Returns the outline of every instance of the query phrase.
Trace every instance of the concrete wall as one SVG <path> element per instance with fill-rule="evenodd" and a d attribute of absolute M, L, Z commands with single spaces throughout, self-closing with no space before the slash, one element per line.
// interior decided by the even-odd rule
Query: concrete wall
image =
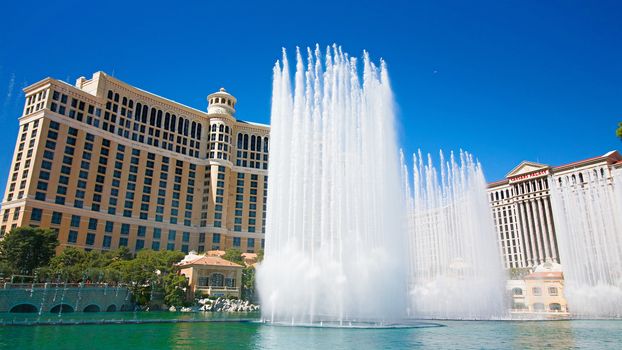
<path fill-rule="evenodd" d="M 97 312 L 131 310 L 131 296 L 129 290 L 125 287 L 114 287 L 102 285 L 85 285 L 75 284 L 69 285 L 57 284 L 38 284 L 34 286 L 26 284 L 15 284 L 7 283 L 0 291 L 0 312 L 40 312 L 44 313 L 51 312 L 79 312 L 88 311 Z"/>

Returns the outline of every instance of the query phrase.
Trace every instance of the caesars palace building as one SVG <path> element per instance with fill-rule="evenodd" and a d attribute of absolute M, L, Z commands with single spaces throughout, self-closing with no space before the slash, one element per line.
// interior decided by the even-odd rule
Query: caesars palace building
<path fill-rule="evenodd" d="M 488 184 L 488 195 L 499 240 L 499 246 L 506 268 L 522 268 L 533 267 L 548 261 L 561 263 L 556 233 L 555 212 L 551 199 L 551 186 L 571 183 L 581 196 L 589 196 L 588 182 L 596 180 L 612 189 L 613 175 L 614 170 L 622 167 L 622 155 L 615 150 L 604 155 L 556 167 L 527 161 L 523 162 L 507 174 L 506 179 Z"/>
<path fill-rule="evenodd" d="M 74 86 L 48 77 L 24 89 L 26 101 L 23 114 L 19 119 L 19 131 L 2 206 L 0 233 L 19 226 L 48 227 L 57 231 L 61 249 L 68 246 L 90 249 L 113 249 L 124 246 L 133 251 L 142 249 L 191 251 L 222 250 L 233 247 L 246 252 L 255 252 L 263 248 L 265 227 L 269 138 L 269 126 L 237 120 L 234 116 L 236 99 L 223 89 L 208 96 L 207 112 L 197 110 L 131 86 L 102 72 L 96 72 L 91 79 L 79 78 Z"/>

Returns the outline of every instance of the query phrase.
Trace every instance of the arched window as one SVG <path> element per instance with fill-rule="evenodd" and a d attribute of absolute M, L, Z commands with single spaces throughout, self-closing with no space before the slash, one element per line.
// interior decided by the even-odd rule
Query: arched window
<path fill-rule="evenodd" d="M 225 125 L 221 124 L 219 126 L 219 132 L 222 132 L 220 133 L 224 132 L 224 126 Z"/>
<path fill-rule="evenodd" d="M 130 98 L 128 106 L 130 109 L 134 107 L 133 99 L 132 101 Z"/>
<path fill-rule="evenodd" d="M 142 112 L 142 105 L 141 103 L 137 103 L 134 117 L 136 121 L 140 121 L 140 119 Z"/>
<path fill-rule="evenodd" d="M 184 136 L 188 136 L 189 130 L 189 121 L 188 119 L 184 119 L 184 128 L 183 132 Z"/>
<path fill-rule="evenodd" d="M 177 119 L 176 115 L 173 114 L 171 118 L 170 130 L 171 132 L 175 132 L 176 128 L 176 119 Z"/>
<path fill-rule="evenodd" d="M 112 90 L 109 90 L 107 96 L 107 98 L 112 100 L 113 98 L 113 94 Z"/>
<path fill-rule="evenodd" d="M 158 110 L 157 112 L 157 116 L 156 125 L 158 127 L 162 127 L 162 114 L 163 114 L 162 110 Z"/>
<path fill-rule="evenodd" d="M 550 306 L 549 307 L 550 311 L 554 311 L 559 312 L 561 311 L 561 305 L 558 303 L 552 303 L 548 305 Z"/>
<path fill-rule="evenodd" d="M 119 102 L 119 99 L 120 97 L 118 93 L 115 93 L 114 96 L 114 102 Z"/>
<path fill-rule="evenodd" d="M 181 134 L 183 133 L 184 119 L 181 117 L 179 117 L 177 128 L 177 132 Z"/>
<path fill-rule="evenodd" d="M 225 133 L 229 134 L 230 129 L 229 128 L 228 126 L 225 126 Z"/>
<path fill-rule="evenodd" d="M 264 137 L 264 152 L 267 153 L 268 153 L 268 137 Z"/>
<path fill-rule="evenodd" d="M 149 107 L 147 105 L 143 105 L 142 113 L 141 117 L 141 121 L 146 124 L 147 123 L 147 119 Z"/>
<path fill-rule="evenodd" d="M 257 140 L 256 149 L 259 153 L 260 152 L 262 148 L 261 147 L 262 138 L 261 137 L 257 137 Z"/>
<path fill-rule="evenodd" d="M 192 121 L 191 128 L 191 136 L 192 138 L 196 138 L 196 122 L 194 121 Z"/>
<path fill-rule="evenodd" d="M 202 125 L 199 123 L 197 123 L 197 128 L 196 139 L 199 140 L 201 139 L 202 129 Z"/>
<path fill-rule="evenodd" d="M 165 113 L 164 125 L 164 129 L 167 130 L 169 130 L 170 122 L 170 113 L 166 112 L 168 113 Z"/>
<path fill-rule="evenodd" d="M 128 103 L 127 97 L 123 97 L 122 100 L 122 105 L 127 106 L 127 101 Z"/>
<path fill-rule="evenodd" d="M 251 151 L 255 151 L 256 136 L 254 135 L 252 135 L 251 138 L 250 149 Z"/>
<path fill-rule="evenodd" d="M 248 148 L 248 134 L 244 134 L 244 140 L 243 149 L 247 150 Z"/>
<path fill-rule="evenodd" d="M 243 143 L 243 137 L 241 133 L 238 133 L 237 138 L 237 147 L 238 149 L 242 149 Z"/>
<path fill-rule="evenodd" d="M 156 109 L 152 107 L 151 110 L 150 116 L 149 123 L 151 126 L 155 126 L 157 110 Z"/>
<path fill-rule="evenodd" d="M 605 177 L 605 172 L 603 168 L 600 169 L 601 174 L 601 178 L 604 179 Z"/>
<path fill-rule="evenodd" d="M 211 128 L 212 133 L 213 132 L 216 132 L 217 130 L 217 125 L 215 124 L 213 124 Z"/>
<path fill-rule="evenodd" d="M 579 183 L 581 184 L 585 183 L 584 182 L 583 174 L 581 173 L 579 173 Z"/>

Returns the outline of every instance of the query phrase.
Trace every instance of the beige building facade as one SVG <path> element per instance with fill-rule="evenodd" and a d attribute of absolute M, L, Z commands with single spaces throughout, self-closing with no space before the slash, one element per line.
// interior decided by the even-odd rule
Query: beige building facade
<path fill-rule="evenodd" d="M 524 315 L 535 316 L 540 315 L 544 316 L 565 317 L 569 316 L 569 309 L 564 294 L 564 286 L 565 288 L 563 273 L 560 264 L 547 262 L 535 267 L 533 272 L 525 276 L 522 279 L 508 280 L 507 287 L 512 299 L 511 314 L 517 316 Z"/>
<path fill-rule="evenodd" d="M 192 252 L 183 259 L 178 265 L 180 269 L 180 274 L 184 275 L 188 280 L 190 288 L 194 296 L 198 292 L 204 296 L 229 297 L 241 298 L 241 292 L 242 274 L 243 266 L 224 259 L 218 255 L 219 251 L 210 251 L 205 254 L 197 255 Z"/>
<path fill-rule="evenodd" d="M 550 194 L 550 187 L 561 179 L 573 179 L 583 184 L 594 176 L 604 179 L 611 185 L 613 181 L 613 173 L 614 169 L 622 166 L 622 155 L 616 151 L 612 151 L 603 155 L 565 165 L 554 167 L 548 165 L 525 161 L 520 164 L 506 175 L 506 179 L 488 184 L 488 191 L 489 200 L 498 237 L 499 246 L 506 268 L 532 268 L 537 265 L 547 262 L 563 263 L 560 259 L 556 233 L 554 213 L 552 206 Z"/>
<path fill-rule="evenodd" d="M 67 246 L 104 250 L 125 246 L 134 252 L 141 249 L 194 251 L 221 250 L 233 247 L 248 253 L 263 249 L 266 211 L 269 126 L 235 119 L 236 99 L 223 89 L 208 96 L 207 112 L 195 109 L 139 89 L 101 72 L 95 72 L 91 79 L 79 78 L 74 86 L 52 78 L 46 78 L 24 89 L 26 101 L 23 114 L 19 119 L 19 131 L 0 216 L 0 233 L 19 226 L 49 227 L 57 231 L 61 249 Z"/>

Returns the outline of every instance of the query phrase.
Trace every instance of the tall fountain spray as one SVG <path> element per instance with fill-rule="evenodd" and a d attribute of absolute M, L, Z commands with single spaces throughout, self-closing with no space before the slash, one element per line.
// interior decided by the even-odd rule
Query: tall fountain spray
<path fill-rule="evenodd" d="M 374 65 L 366 52 L 363 57 L 362 82 L 357 69 L 357 60 L 335 46 L 327 49 L 323 58 L 319 48 L 307 49 L 306 64 L 298 49 L 296 55 L 296 71 L 292 91 L 287 56 L 283 51 L 283 61 L 275 64 L 271 118 L 271 144 L 265 258 L 258 271 L 257 279 L 262 306 L 262 317 L 267 321 L 293 323 L 316 323 L 397 320 L 405 316 L 406 305 L 407 253 L 405 249 L 405 215 L 401 192 L 398 153 L 394 131 L 394 101 L 385 64 Z"/>
<path fill-rule="evenodd" d="M 572 314 L 581 317 L 622 317 L 622 169 L 615 170 L 611 175 L 607 166 L 598 169 L 592 169 L 576 174 L 556 176 L 552 180 L 551 197 L 561 261 L 566 284 L 565 293 Z"/>
<path fill-rule="evenodd" d="M 468 153 L 460 151 L 459 164 L 452 153 L 448 162 L 440 152 L 440 175 L 428 153 L 427 163 L 420 153 L 413 156 L 413 179 L 412 188 L 406 183 L 408 198 L 410 238 L 410 276 L 411 316 L 421 318 L 462 319 L 487 319 L 505 316 L 507 308 L 504 299 L 505 278 L 498 247 L 498 243 L 486 194 L 486 184 L 480 164 Z M 404 179 L 408 179 L 407 169 L 404 165 Z"/>

